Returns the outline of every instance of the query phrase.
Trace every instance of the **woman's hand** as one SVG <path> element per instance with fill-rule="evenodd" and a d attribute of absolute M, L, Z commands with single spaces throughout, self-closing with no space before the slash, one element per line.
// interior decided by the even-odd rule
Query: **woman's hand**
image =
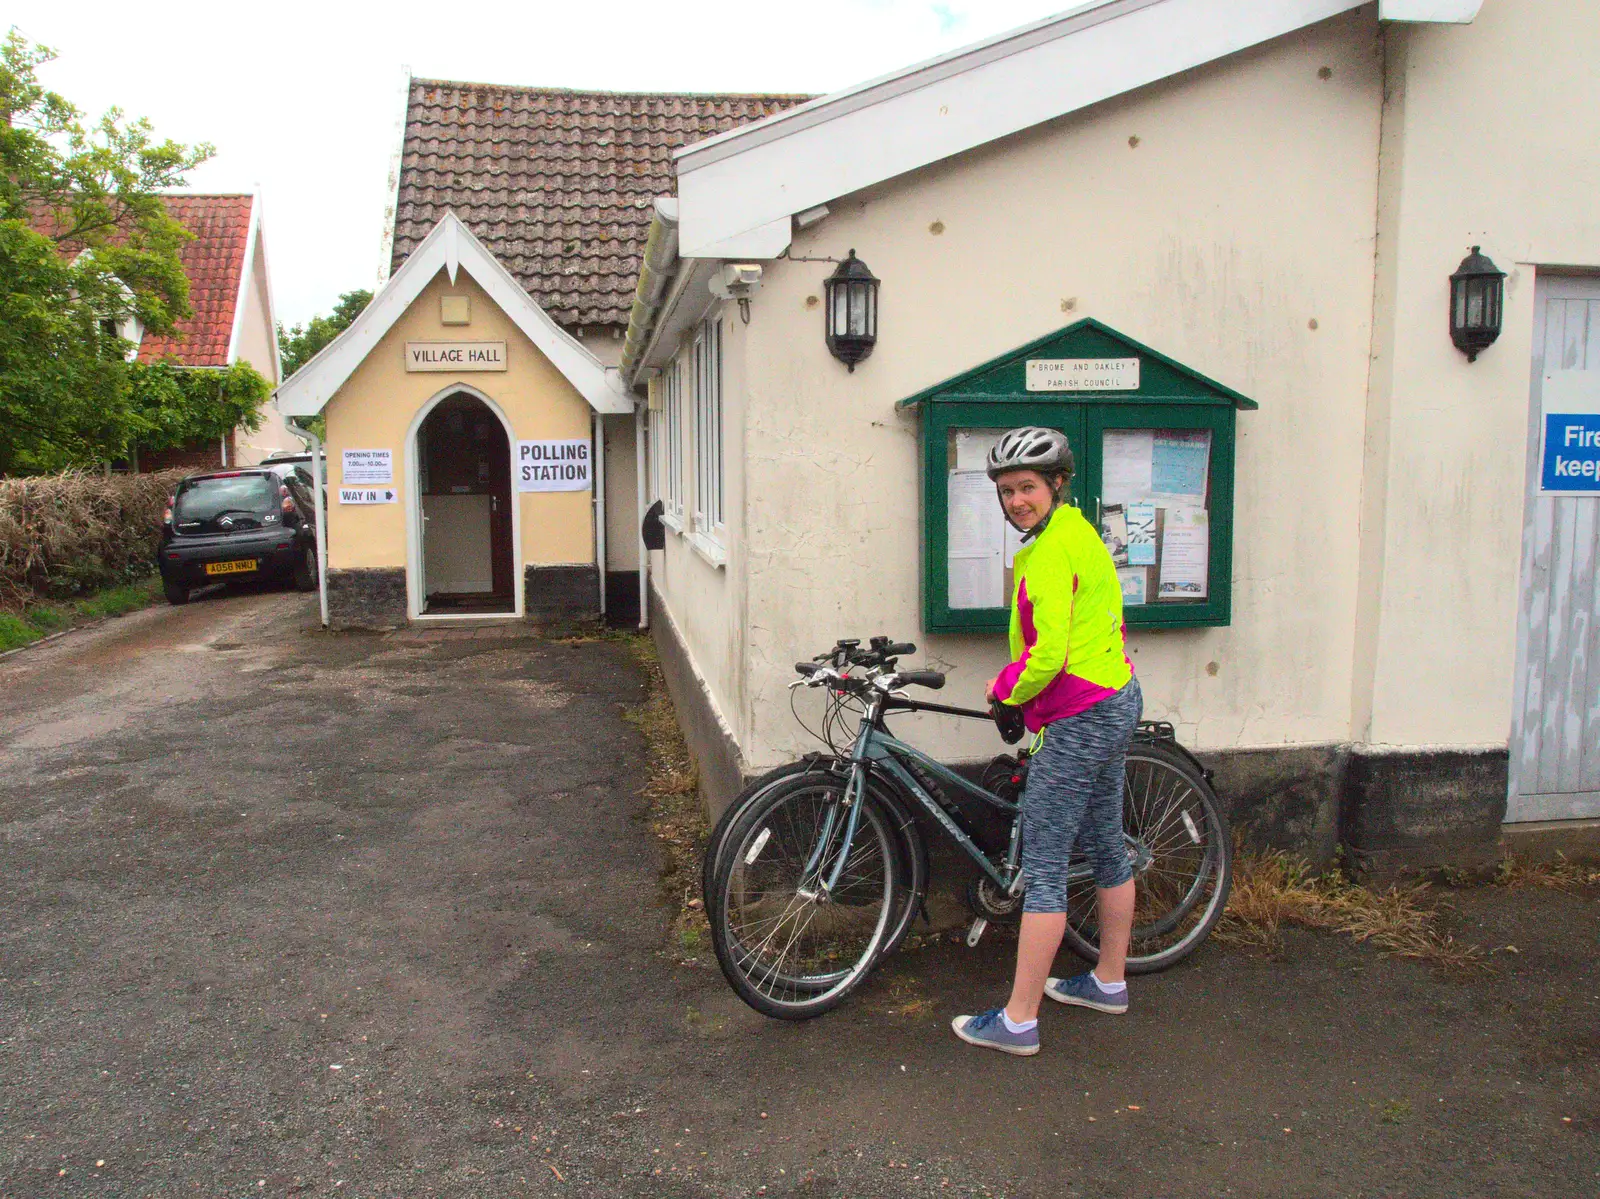
<path fill-rule="evenodd" d="M 992 681 L 986 688 L 985 701 L 990 704 L 994 703 L 996 699 L 995 690 L 995 683 Z"/>

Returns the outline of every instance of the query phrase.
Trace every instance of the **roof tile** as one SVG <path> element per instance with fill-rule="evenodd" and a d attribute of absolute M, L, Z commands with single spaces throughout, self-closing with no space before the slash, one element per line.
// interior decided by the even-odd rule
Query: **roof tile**
<path fill-rule="evenodd" d="M 188 366 L 226 366 L 247 248 L 252 201 L 249 194 L 186 194 L 162 196 L 167 212 L 196 236 L 180 249 L 181 261 L 189 283 L 189 301 L 193 317 L 177 323 L 171 335 L 145 334 L 139 348 L 139 361 L 149 362 L 171 357 Z"/>
<path fill-rule="evenodd" d="M 391 268 L 396 268 L 452 208 L 551 317 L 563 326 L 626 326 L 655 197 L 676 192 L 671 153 L 681 146 L 769 116 L 811 98 L 807 96 L 585 92 L 413 78 L 408 98 L 397 200 Z"/>

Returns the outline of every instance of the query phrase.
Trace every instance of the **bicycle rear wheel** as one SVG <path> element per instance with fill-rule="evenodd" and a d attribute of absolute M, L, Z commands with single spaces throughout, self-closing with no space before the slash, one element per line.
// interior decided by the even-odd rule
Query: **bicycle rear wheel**
<path fill-rule="evenodd" d="M 1126 970 L 1133 975 L 1166 969 L 1188 955 L 1205 939 L 1223 912 L 1231 884 L 1231 844 L 1228 829 L 1208 782 L 1185 756 L 1157 742 L 1136 742 L 1129 750 L 1125 777 L 1124 824 L 1131 856 L 1135 857 L 1135 918 Z M 1072 950 L 1093 963 L 1099 956 L 1095 885 L 1086 859 L 1081 863 L 1085 877 L 1069 886 L 1066 942 Z"/>
<path fill-rule="evenodd" d="M 897 835 L 883 803 L 868 794 L 848 846 L 844 842 L 849 813 L 844 782 L 828 777 L 774 789 L 750 802 L 747 813 L 733 822 L 719 854 L 709 916 L 713 945 L 722 971 L 742 1000 L 765 1015 L 786 1019 L 807 1019 L 833 1008 L 865 978 L 886 944 L 899 904 Z M 842 856 L 845 865 L 831 896 L 820 888 Z"/>

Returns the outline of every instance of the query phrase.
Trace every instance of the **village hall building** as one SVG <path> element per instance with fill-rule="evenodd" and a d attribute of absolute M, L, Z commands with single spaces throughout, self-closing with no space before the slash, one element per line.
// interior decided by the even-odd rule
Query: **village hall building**
<path fill-rule="evenodd" d="M 336 621 L 387 623 L 598 610 L 607 572 L 638 588 L 713 810 L 751 776 L 813 747 L 789 712 L 792 665 L 844 637 L 891 633 L 950 676 L 945 698 L 974 707 L 1003 662 L 1014 547 L 981 466 L 998 432 L 1023 423 L 1063 429 L 1078 458 L 1072 501 L 1101 525 L 1122 579 L 1129 646 L 1147 708 L 1208 760 L 1236 825 L 1324 860 L 1340 845 L 1374 868 L 1487 858 L 1503 836 L 1569 837 L 1600 816 L 1600 152 L 1600 25 L 1586 0 L 1101 0 L 932 61 L 825 97 L 661 97 L 686 113 L 670 130 L 640 115 L 649 98 L 412 81 L 392 226 L 394 273 L 362 319 L 277 393 L 288 416 L 328 415 L 330 596 Z M 897 730 L 948 761 L 983 761 L 998 749 L 992 729 L 943 717 L 902 717 Z M 570 172 L 528 148 L 563 123 L 554 110 L 612 114 L 576 134 Z M 646 192 L 622 165 L 642 139 L 674 148 Z M 643 550 L 641 513 L 658 502 L 663 549 Z"/>

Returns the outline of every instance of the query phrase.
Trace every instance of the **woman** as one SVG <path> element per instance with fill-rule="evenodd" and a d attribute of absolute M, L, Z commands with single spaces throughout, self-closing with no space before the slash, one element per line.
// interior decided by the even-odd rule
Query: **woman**
<path fill-rule="evenodd" d="M 1021 707 L 1027 728 L 1037 734 L 1022 804 L 1022 864 L 1026 886 L 1013 989 L 1007 1005 L 975 1016 L 963 1015 L 951 1022 L 956 1034 L 968 1043 L 1022 1056 L 1039 1052 L 1037 1020 L 1041 997 L 1117 1015 L 1129 1007 L 1124 969 L 1133 919 L 1135 886 L 1123 836 L 1123 782 L 1127 749 L 1142 709 L 1142 696 L 1124 649 L 1121 589 L 1112 560 L 1096 529 L 1064 499 L 1074 468 L 1067 437 L 1056 430 L 1027 426 L 1004 434 L 988 455 L 987 469 L 1007 519 L 1025 535 L 1014 564 L 1015 588 L 1010 627 L 1011 662 L 989 686 L 989 701 Z M 1067 979 L 1049 977 L 1066 923 L 1068 863 L 1075 845 L 1084 846 L 1094 867 L 1101 951 L 1096 969 Z"/>

